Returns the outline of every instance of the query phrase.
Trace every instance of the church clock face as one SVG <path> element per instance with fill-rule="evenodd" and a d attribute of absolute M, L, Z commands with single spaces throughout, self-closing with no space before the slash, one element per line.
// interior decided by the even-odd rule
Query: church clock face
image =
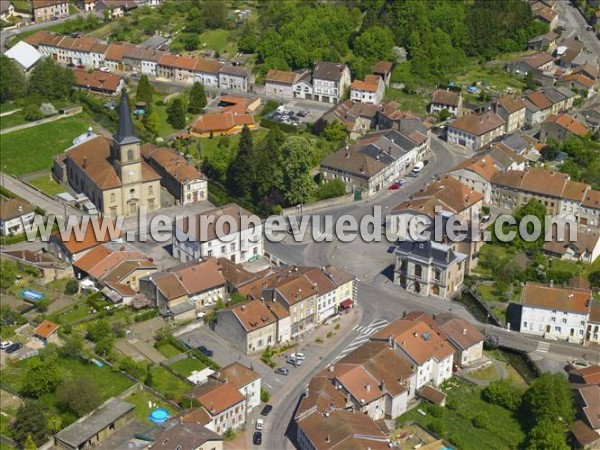
<path fill-rule="evenodd" d="M 129 176 L 134 176 L 135 172 L 132 170 L 131 169 L 128 173 Z"/>

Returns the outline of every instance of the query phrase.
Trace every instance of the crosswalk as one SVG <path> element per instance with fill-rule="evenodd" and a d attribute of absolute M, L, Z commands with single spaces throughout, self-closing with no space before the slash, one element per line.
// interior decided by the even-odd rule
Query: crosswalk
<path fill-rule="evenodd" d="M 550 346 L 550 344 L 545 342 L 539 341 L 537 347 L 535 351 L 541 353 L 548 353 Z"/>
<path fill-rule="evenodd" d="M 383 319 L 379 319 L 372 322 L 368 325 L 356 325 L 353 327 L 353 331 L 357 331 L 359 335 L 355 337 L 350 344 L 349 344 L 333 359 L 332 364 L 338 361 L 351 352 L 362 345 L 369 340 L 371 335 L 375 333 L 382 328 L 389 324 L 388 320 Z"/>

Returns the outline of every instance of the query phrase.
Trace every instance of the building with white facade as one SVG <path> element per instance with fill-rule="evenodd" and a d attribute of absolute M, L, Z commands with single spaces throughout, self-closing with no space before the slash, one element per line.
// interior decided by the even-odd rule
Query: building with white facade
<path fill-rule="evenodd" d="M 206 383 L 199 386 L 195 395 L 196 399 L 202 407 L 205 414 L 204 415 L 203 425 L 210 430 L 222 435 L 229 429 L 236 430 L 241 428 L 245 425 L 246 417 L 246 397 L 240 393 L 232 383 L 219 381 L 211 379 Z"/>
<path fill-rule="evenodd" d="M 383 79 L 378 75 L 366 75 L 365 80 L 356 80 L 351 84 L 350 100 L 370 104 L 379 105 L 382 101 L 385 90 L 385 85 Z"/>
<path fill-rule="evenodd" d="M 557 339 L 561 339 L 576 343 L 582 342 L 585 336 L 592 300 L 592 292 L 588 289 L 567 288 L 528 282 L 522 292 L 521 300 L 522 314 L 521 312 L 520 332 Z"/>
<path fill-rule="evenodd" d="M 505 133 L 505 120 L 491 111 L 488 111 L 482 114 L 471 114 L 465 115 L 455 120 L 448 125 L 447 130 L 447 140 L 449 143 L 461 145 L 471 150 L 475 151 L 489 143 L 494 139 L 501 136 Z"/>
<path fill-rule="evenodd" d="M 35 216 L 35 207 L 29 203 L 19 199 L 3 199 L 0 203 L 0 235 L 4 236 L 17 235 L 24 232 L 30 228 Z"/>
<path fill-rule="evenodd" d="M 274 69 L 270 69 L 265 78 L 265 95 L 268 97 L 277 99 L 290 98 L 294 98 L 294 84 L 301 74 L 295 72 L 283 71 Z"/>
<path fill-rule="evenodd" d="M 224 90 L 244 92 L 248 92 L 249 77 L 250 75 L 247 69 L 241 66 L 236 66 L 229 64 L 224 64 L 219 71 L 219 87 Z"/>
<path fill-rule="evenodd" d="M 174 257 L 182 262 L 209 257 L 225 257 L 234 262 L 245 262 L 252 258 L 256 258 L 264 254 L 263 227 L 261 219 L 239 206 L 233 203 L 193 216 L 189 216 L 175 223 L 172 241 Z"/>
<path fill-rule="evenodd" d="M 250 412 L 261 403 L 260 395 L 261 391 L 261 378 L 259 374 L 253 370 L 237 362 L 233 363 L 220 369 L 219 374 L 219 378 L 225 382 L 232 384 L 246 399 L 246 413 Z"/>
<path fill-rule="evenodd" d="M 312 78 L 313 98 L 315 100 L 328 103 L 337 103 L 344 95 L 351 82 L 351 77 L 349 68 L 344 64 L 322 61 L 318 61 L 315 65 Z"/>

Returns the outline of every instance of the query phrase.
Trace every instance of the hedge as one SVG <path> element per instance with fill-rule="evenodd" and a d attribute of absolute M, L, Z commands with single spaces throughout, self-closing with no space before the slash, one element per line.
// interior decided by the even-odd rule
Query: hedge
<path fill-rule="evenodd" d="M 282 131 L 286 133 L 295 133 L 298 131 L 298 127 L 293 125 L 281 123 L 267 118 L 263 118 L 260 122 L 260 126 L 266 128 L 278 128 Z"/>

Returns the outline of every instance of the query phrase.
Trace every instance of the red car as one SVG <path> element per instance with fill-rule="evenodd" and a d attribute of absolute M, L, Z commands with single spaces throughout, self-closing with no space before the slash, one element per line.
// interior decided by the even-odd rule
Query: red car
<path fill-rule="evenodd" d="M 396 183 L 393 184 L 388 187 L 388 190 L 398 190 L 400 187 L 401 186 Z"/>

